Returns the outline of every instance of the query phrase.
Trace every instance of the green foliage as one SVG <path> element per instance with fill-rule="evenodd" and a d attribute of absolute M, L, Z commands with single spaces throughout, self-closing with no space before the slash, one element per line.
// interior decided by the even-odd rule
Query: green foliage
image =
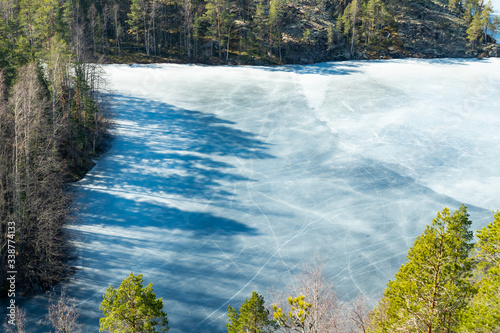
<path fill-rule="evenodd" d="M 167 315 L 163 310 L 163 303 L 162 298 L 157 299 L 153 291 L 152 283 L 143 288 L 143 284 L 142 273 L 135 277 L 131 271 L 128 278 L 122 281 L 119 287 L 115 288 L 110 285 L 103 296 L 103 300 L 100 307 L 103 313 L 104 317 L 100 319 L 100 332 L 107 330 L 116 333 L 140 333 L 166 332 L 169 330 L 168 326 Z"/>
<path fill-rule="evenodd" d="M 222 50 L 224 46 L 223 41 L 227 38 L 230 33 L 230 28 L 233 23 L 233 16 L 229 10 L 230 4 L 228 0 L 205 0 L 206 2 L 205 7 L 206 11 L 203 17 L 208 24 L 207 34 L 211 39 L 213 41 L 217 43 L 217 47 L 219 52 L 219 59 L 222 54 Z"/>
<path fill-rule="evenodd" d="M 141 26 L 144 18 L 143 15 L 144 0 L 132 0 L 130 4 L 130 10 L 127 14 L 128 18 L 126 22 L 129 26 L 129 33 L 136 36 L 137 40 L 141 30 Z"/>
<path fill-rule="evenodd" d="M 0 69 L 3 69 L 3 74 L 5 78 L 7 86 L 9 86 L 15 74 L 16 61 L 15 52 L 13 43 L 9 39 L 9 27 L 4 20 L 0 17 Z"/>
<path fill-rule="evenodd" d="M 228 313 L 229 321 L 227 325 L 228 333 L 256 333 L 263 332 L 274 327 L 275 323 L 269 319 L 269 311 L 264 306 L 265 302 L 263 296 L 254 291 L 250 299 L 246 299 L 238 311 L 228 305 Z"/>
<path fill-rule="evenodd" d="M 262 57 L 265 50 L 265 41 L 267 37 L 268 27 L 268 21 L 265 15 L 265 5 L 263 0 L 259 0 L 256 5 L 254 18 L 253 20 L 255 24 L 252 30 L 253 40 L 256 47 L 256 52 Z"/>
<path fill-rule="evenodd" d="M 472 21 L 467 30 L 467 38 L 474 46 L 480 37 L 482 32 L 481 19 L 481 17 L 480 12 L 476 12 L 476 13 L 473 17 Z"/>
<path fill-rule="evenodd" d="M 302 35 L 303 40 L 307 43 L 311 43 L 312 41 L 311 31 L 308 29 L 307 29 L 303 31 L 303 37 Z"/>
<path fill-rule="evenodd" d="M 475 284 L 477 291 L 470 303 L 470 307 L 463 313 L 461 332 L 496 332 L 500 331 L 500 213 L 498 210 L 494 215 L 494 221 L 489 224 L 477 232 L 478 242 L 475 248 L 475 258 L 477 265 L 474 271 L 475 280 Z"/>
<path fill-rule="evenodd" d="M 464 45 L 463 28 L 470 28 L 468 34 L 469 41 L 475 46 L 481 41 L 492 42 L 485 35 L 494 33 L 492 23 L 488 16 L 490 5 L 478 0 L 449 0 L 448 9 L 432 5 L 428 0 L 412 2 L 407 0 L 349 0 L 341 1 L 321 0 L 307 1 L 285 0 L 181 0 L 177 1 L 145 0 L 90 1 L 78 2 L 66 0 L 20 0 L 18 8 L 19 28 L 28 42 L 30 59 L 39 59 L 37 51 L 43 50 L 49 40 L 57 34 L 70 45 L 72 40 L 79 44 L 81 50 L 91 50 L 95 61 L 101 54 L 109 57 L 109 61 L 130 62 L 143 62 L 179 59 L 183 60 L 221 63 L 223 52 L 227 61 L 281 63 L 296 61 L 301 58 L 300 52 L 312 60 L 329 60 L 333 57 L 349 56 L 344 51 L 350 50 L 351 57 L 372 57 L 382 53 L 399 56 L 406 51 L 412 53 L 422 51 L 422 43 L 409 44 L 405 40 L 406 36 L 416 33 L 414 28 L 430 10 L 447 23 L 447 29 L 438 29 L 436 22 L 421 25 L 426 27 L 421 39 L 426 43 L 442 42 L 444 36 L 454 36 Z M 479 13 L 479 22 L 472 23 L 475 13 Z M 460 14 L 464 20 L 456 27 L 457 19 Z M 339 52 L 331 52 L 335 46 Z M 432 45 L 438 49 L 445 46 Z M 77 60 L 82 60 L 77 52 Z M 388 50 L 388 46 L 397 46 Z M 417 12 L 422 7 L 426 10 Z"/>
<path fill-rule="evenodd" d="M 56 32 L 58 25 L 59 2 L 56 0 L 21 0 L 20 2 L 19 21 L 25 36 L 27 36 L 33 49 L 32 52 L 36 49 L 42 47 L 44 42 L 50 39 Z"/>
<path fill-rule="evenodd" d="M 390 17 L 389 12 L 384 3 L 380 0 L 368 0 L 368 2 L 363 5 L 362 17 L 363 25 L 363 33 L 365 37 L 367 43 L 380 42 L 383 37 L 383 33 L 382 28 L 390 23 Z"/>
<path fill-rule="evenodd" d="M 471 223 L 468 217 L 466 207 L 462 205 L 458 210 L 452 213 L 446 208 L 433 220 L 432 225 L 427 226 L 423 234 L 416 239 L 413 246 L 408 252 L 407 261 L 396 274 L 395 280 L 389 282 L 379 306 L 372 312 L 372 319 L 375 321 L 373 331 L 378 332 L 401 330 L 408 332 L 435 331 L 456 331 L 460 321 L 459 314 L 466 308 L 467 304 L 473 293 L 473 287 L 470 281 L 473 262 L 470 256 L 473 245 L 472 240 L 473 234 L 469 230 Z"/>
<path fill-rule="evenodd" d="M 19 271 L 19 288 L 25 291 L 51 288 L 67 270 L 65 263 L 66 241 L 61 240 L 62 230 L 69 213 L 70 196 L 63 191 L 64 181 L 84 174 L 91 165 L 91 157 L 99 148 L 106 121 L 98 102 L 100 95 L 95 88 L 101 80 L 98 71 L 89 72 L 88 58 L 82 57 L 86 52 L 84 24 L 84 17 L 79 17 L 84 10 L 80 3 L 67 0 L 7 0 L 0 3 L 0 67 L 2 103 L 2 128 L 10 131 L 3 138 L 0 160 L 3 170 L 0 174 L 3 193 L 0 199 L 0 231 L 5 227 L 3 221 L 16 220 L 20 226 L 19 235 L 25 235 L 16 241 L 27 251 L 20 251 L 19 260 L 24 263 Z M 88 63 L 75 66 L 73 53 Z M 0 281 L 5 281 L 6 267 L 0 267 Z M 0 252 L 0 261 L 5 258 L 6 250 L 2 248 Z M 11 183 L 10 178 L 15 179 L 16 183 Z M 4 174 L 12 174 L 7 179 Z"/>
<path fill-rule="evenodd" d="M 296 330 L 301 331 L 306 331 L 311 327 L 306 327 L 306 320 L 310 314 L 310 310 L 312 306 L 312 304 L 305 301 L 305 295 L 301 295 L 294 298 L 290 297 L 288 298 L 288 302 L 292 310 L 286 313 L 274 303 L 273 308 L 273 315 L 275 320 L 279 325 L 287 328 Z"/>
<path fill-rule="evenodd" d="M 487 36 L 490 31 L 492 36 L 496 33 L 496 29 L 494 25 L 494 20 L 490 19 L 493 12 L 493 7 L 490 0 L 485 4 L 476 0 L 469 0 L 464 2 L 465 10 L 463 16 L 464 20 L 468 25 L 467 34 L 467 38 L 470 42 L 471 46 L 475 48 L 480 40 L 487 43 Z"/>
<path fill-rule="evenodd" d="M 327 46 L 328 50 L 330 50 L 332 49 L 335 42 L 334 28 L 333 24 L 330 24 L 327 29 Z"/>

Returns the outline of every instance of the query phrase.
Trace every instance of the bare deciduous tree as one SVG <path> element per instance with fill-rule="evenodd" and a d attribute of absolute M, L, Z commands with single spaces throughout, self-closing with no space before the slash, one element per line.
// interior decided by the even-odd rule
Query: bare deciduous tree
<path fill-rule="evenodd" d="M 365 297 L 362 294 L 350 302 L 341 302 L 338 298 L 334 288 L 334 284 L 332 280 L 325 275 L 322 262 L 316 257 L 313 262 L 305 265 L 301 272 L 294 280 L 292 285 L 287 288 L 286 292 L 271 292 L 274 303 L 286 313 L 292 310 L 286 301 L 288 296 L 304 295 L 304 301 L 311 304 L 304 321 L 299 327 L 282 327 L 283 332 L 334 333 L 357 333 L 366 332 L 368 323 L 369 308 Z"/>
<path fill-rule="evenodd" d="M 36 287 L 48 288 L 64 275 L 66 269 L 65 260 L 65 248 L 66 244 L 62 230 L 68 211 L 68 206 L 70 198 L 63 190 L 64 180 L 61 170 L 64 164 L 58 155 L 54 153 L 55 145 L 54 128 L 55 124 L 51 123 L 52 111 L 45 96 L 46 92 L 40 82 L 38 68 L 33 64 L 19 68 L 19 78 L 13 88 L 13 93 L 10 101 L 14 116 L 14 173 L 13 208 L 17 232 L 17 246 L 18 254 L 16 258 L 20 276 L 25 288 L 30 289 Z"/>
<path fill-rule="evenodd" d="M 4 329 L 5 329 L 5 333 L 26 333 L 25 329 L 27 321 L 26 315 L 26 311 L 23 309 L 16 306 L 15 309 L 15 325 L 11 324 L 6 320 L 3 325 Z"/>
<path fill-rule="evenodd" d="M 368 305 L 368 302 L 366 298 L 363 294 L 359 294 L 350 304 L 349 316 L 351 323 L 356 332 L 361 332 L 366 333 L 368 328 L 369 320 L 370 309 Z"/>
<path fill-rule="evenodd" d="M 3 74 L 0 70 L 0 234 L 2 239 L 6 239 L 7 227 L 7 222 L 10 218 L 12 203 L 12 196 L 11 196 L 13 185 L 12 169 L 13 133 L 13 118 L 9 111 L 5 93 L 6 91 Z M 5 281 L 6 267 L 5 263 L 7 252 L 7 242 L 1 242 L 0 249 L 0 281 Z"/>
<path fill-rule="evenodd" d="M 55 330 L 55 333 L 75 333 L 80 332 L 80 326 L 78 323 L 78 319 L 79 317 L 74 299 L 66 297 L 65 289 L 62 289 L 59 297 L 57 301 L 53 300 L 50 303 L 48 307 L 48 312 L 46 316 L 46 320 L 50 323 Z"/>

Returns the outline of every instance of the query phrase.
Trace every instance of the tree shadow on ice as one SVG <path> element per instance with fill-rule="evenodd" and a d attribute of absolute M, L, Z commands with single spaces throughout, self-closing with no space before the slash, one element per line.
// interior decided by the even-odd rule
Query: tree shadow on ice
<path fill-rule="evenodd" d="M 203 261 L 206 256 L 215 257 L 220 250 L 215 243 L 199 242 L 181 243 L 172 241 L 177 235 L 169 235 L 167 231 L 160 228 L 154 228 L 146 230 L 137 226 L 132 231 L 106 227 L 101 230 L 81 230 L 81 237 L 87 240 L 81 265 L 87 269 L 80 271 L 74 282 L 67 287 L 69 294 L 80 301 L 78 310 L 81 318 L 81 323 L 85 324 L 88 331 L 98 331 L 98 318 L 102 316 L 98 306 L 108 285 L 118 286 L 130 271 L 144 274 L 145 284 L 152 282 L 156 294 L 164 299 L 164 304 L 169 314 L 176 313 L 169 318 L 171 326 L 178 331 L 185 332 L 193 330 L 193 326 L 205 319 L 207 311 L 213 311 L 213 305 L 226 304 L 228 296 L 216 291 L 213 284 L 228 286 L 247 278 L 247 273 L 241 270 L 226 270 L 222 262 L 214 261 Z M 220 331 L 220 322 L 210 326 L 207 322 L 208 332 Z M 192 255 L 192 260 L 186 260 L 186 254 Z M 226 251 L 229 256 L 236 254 Z"/>
<path fill-rule="evenodd" d="M 446 65 L 469 65 L 476 62 L 484 62 L 484 60 L 480 60 L 475 58 L 440 58 L 436 59 L 422 59 L 418 60 L 420 61 L 431 64 Z"/>
<path fill-rule="evenodd" d="M 116 134 L 112 149 L 100 162 L 97 168 L 79 183 L 85 193 L 87 209 L 79 215 L 89 224 L 99 224 L 155 226 L 169 229 L 188 230 L 197 235 L 217 234 L 224 235 L 244 233 L 255 234 L 255 230 L 233 219 L 216 215 L 204 209 L 211 203 L 223 206 L 235 200 L 232 189 L 235 184 L 254 181 L 245 175 L 239 174 L 236 166 L 245 160 L 274 158 L 266 152 L 268 144 L 260 140 L 252 133 L 235 128 L 235 123 L 201 112 L 182 109 L 163 103 L 117 95 L 114 101 L 117 117 Z"/>
<path fill-rule="evenodd" d="M 299 74 L 331 75 L 348 75 L 353 74 L 359 72 L 358 68 L 362 65 L 362 63 L 356 62 L 325 62 L 309 65 L 289 65 L 274 67 L 263 67 L 262 69 L 266 71 L 277 72 L 291 72 Z"/>
<path fill-rule="evenodd" d="M 139 98 L 120 95 L 114 95 L 115 106 L 119 115 L 118 119 L 126 119 L 135 123 L 119 126 L 138 135 L 137 139 L 141 140 L 151 148 L 155 149 L 166 147 L 172 150 L 194 152 L 222 156 L 233 156 L 246 159 L 264 159 L 273 157 L 265 152 L 269 144 L 259 140 L 255 134 L 237 129 L 234 122 L 219 118 L 214 115 L 180 108 L 164 103 Z M 160 135 L 163 139 L 165 135 L 170 135 L 167 141 L 155 141 L 153 135 Z"/>
<path fill-rule="evenodd" d="M 82 319 L 90 330 L 97 329 L 98 305 L 108 284 L 118 285 L 125 276 L 123 271 L 132 270 L 136 273 L 144 273 L 149 282 L 153 282 L 157 293 L 165 298 L 167 311 L 173 311 L 171 326 L 182 331 L 193 331 L 193 326 L 205 319 L 205 314 L 227 301 L 232 295 L 224 295 L 219 291 L 236 282 L 244 280 L 248 273 L 235 266 L 228 258 L 240 255 L 241 247 L 239 235 L 253 236 L 258 234 L 257 229 L 239 221 L 235 211 L 228 214 L 218 207 L 238 206 L 232 187 L 255 181 L 238 170 L 239 164 L 256 159 L 269 159 L 274 157 L 267 153 L 268 145 L 252 133 L 239 130 L 236 124 L 210 114 L 182 109 L 163 103 L 123 96 L 115 96 L 114 103 L 117 124 L 113 146 L 88 175 L 78 183 L 78 191 L 83 197 L 78 201 L 83 207 L 77 215 L 84 225 L 76 227 L 74 239 L 82 244 L 79 248 L 82 268 L 78 271 L 68 293 L 82 301 Z M 220 322 L 212 324 L 208 322 L 195 331 L 221 331 Z M 181 318 L 175 314 L 194 312 Z M 220 259 L 208 261 L 206 256 Z"/>
<path fill-rule="evenodd" d="M 159 228 L 163 230 L 175 230 L 190 231 L 187 235 L 193 237 L 217 235 L 222 236 L 229 236 L 243 233 L 247 235 L 257 235 L 257 230 L 233 219 L 215 215 L 209 212 L 182 210 L 176 207 L 172 207 L 162 202 L 160 197 L 110 189 L 102 190 L 86 189 L 87 209 L 80 213 L 80 218 L 85 220 L 85 225 L 117 226 L 126 228 L 147 227 Z"/>

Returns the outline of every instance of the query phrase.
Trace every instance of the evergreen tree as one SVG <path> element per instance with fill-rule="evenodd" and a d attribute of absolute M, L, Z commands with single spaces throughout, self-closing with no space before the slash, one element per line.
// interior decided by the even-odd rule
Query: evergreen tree
<path fill-rule="evenodd" d="M 129 26 L 128 32 L 133 35 L 135 35 L 137 45 L 139 42 L 139 36 L 141 29 L 141 25 L 142 27 L 145 20 L 144 13 L 145 0 L 132 0 L 130 6 L 130 11 L 127 15 L 128 18 L 126 22 Z"/>
<path fill-rule="evenodd" d="M 467 37 L 468 39 L 471 43 L 474 48 L 476 47 L 477 43 L 478 42 L 482 32 L 482 27 L 481 16 L 479 11 L 477 11 L 474 15 L 468 29 L 467 30 Z"/>
<path fill-rule="evenodd" d="M 104 317 L 100 319 L 100 332 L 104 331 L 108 331 L 116 333 L 140 333 L 166 332 L 169 330 L 168 326 L 167 315 L 163 310 L 163 302 L 161 297 L 157 299 L 151 283 L 145 287 L 142 286 L 143 281 L 142 274 L 136 276 L 131 272 L 128 278 L 122 281 L 119 287 L 115 288 L 110 285 L 104 295 L 100 308 L 103 312 Z"/>
<path fill-rule="evenodd" d="M 228 305 L 228 313 L 229 321 L 227 325 L 228 333 L 253 333 L 264 332 L 274 327 L 274 323 L 269 318 L 269 311 L 264 306 L 265 302 L 263 296 L 254 291 L 250 299 L 246 299 L 243 303 L 239 311 Z"/>
<path fill-rule="evenodd" d="M 490 25 L 489 29 L 491 30 L 493 38 L 500 30 L 500 17 L 498 16 L 494 16 L 493 20 Z"/>
<path fill-rule="evenodd" d="M 334 28 L 333 24 L 330 24 L 327 29 L 327 48 L 329 51 L 333 49 L 335 41 Z"/>
<path fill-rule="evenodd" d="M 470 253 L 473 247 L 472 239 L 473 235 L 469 230 L 471 223 L 468 217 L 466 207 L 462 205 L 458 210 L 452 213 L 446 208 L 433 220 L 432 225 L 427 226 L 423 234 L 417 238 L 407 256 L 407 261 L 395 275 L 395 280 L 390 281 L 378 306 L 372 314 L 372 318 L 375 332 L 397 331 L 414 332 L 456 332 L 460 322 L 459 313 L 465 309 L 473 291 L 470 281 L 471 271 L 473 261 L 470 257 Z"/>
<path fill-rule="evenodd" d="M 282 37 L 280 27 L 281 29 L 281 22 L 283 14 L 283 6 L 280 0 L 271 0 L 269 3 L 268 19 L 269 35 L 269 48 L 268 52 L 269 54 L 270 60 L 272 60 L 273 54 L 273 49 L 277 41 L 278 50 L 278 54 L 281 63 L 282 58 L 281 53 L 281 41 Z"/>
<path fill-rule="evenodd" d="M 381 28 L 386 22 L 388 18 L 387 10 L 383 2 L 379 0 L 368 0 L 363 6 L 363 18 L 362 16 L 364 34 L 366 38 L 366 43 L 372 43 L 380 40 L 381 34 Z"/>
<path fill-rule="evenodd" d="M 254 27 L 252 31 L 253 39 L 256 45 L 258 53 L 262 59 L 265 49 L 265 41 L 267 32 L 268 22 L 267 18 L 265 16 L 265 5 L 263 0 L 256 0 L 256 5 L 254 15 Z"/>
<path fill-rule="evenodd" d="M 298 332 L 313 332 L 314 326 L 314 322 L 307 320 L 310 317 L 311 313 L 312 304 L 305 301 L 305 295 L 301 295 L 294 298 L 290 297 L 288 298 L 288 302 L 290 306 L 291 311 L 287 313 L 275 304 L 273 306 L 273 315 L 275 320 L 279 325 L 287 330 Z"/>
<path fill-rule="evenodd" d="M 488 1 L 488 2 L 483 9 L 481 13 L 481 19 L 480 17 L 482 27 L 482 31 L 484 38 L 484 42 L 486 42 L 487 34 L 491 24 L 491 20 L 490 18 L 493 13 L 493 11 L 491 1 Z"/>
<path fill-rule="evenodd" d="M 361 0 L 353 0 L 345 9 L 343 14 L 340 18 L 339 23 L 342 25 L 344 33 L 347 39 L 350 39 L 350 48 L 351 56 L 354 56 L 355 50 L 355 45 L 357 41 L 358 35 L 357 26 L 360 20 Z"/>
<path fill-rule="evenodd" d="M 230 28 L 232 24 L 233 15 L 229 11 L 229 5 L 230 5 L 228 0 L 206 0 L 206 10 L 204 18 L 209 24 L 208 34 L 212 40 L 216 42 L 218 47 L 218 55 L 220 59 L 222 55 L 223 41 L 226 37 L 230 38 Z"/>
<path fill-rule="evenodd" d="M 477 291 L 462 319 L 462 332 L 500 332 L 500 213 L 498 210 L 494 215 L 494 221 L 487 225 L 481 230 L 477 232 L 478 242 L 476 245 L 476 254 L 475 258 L 477 263 L 474 273 L 476 280 Z"/>

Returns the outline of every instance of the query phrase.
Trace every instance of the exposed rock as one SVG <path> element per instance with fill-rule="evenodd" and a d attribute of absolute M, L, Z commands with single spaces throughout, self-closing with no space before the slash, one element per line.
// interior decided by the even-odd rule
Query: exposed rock
<path fill-rule="evenodd" d="M 496 44 L 491 44 L 489 45 L 483 49 L 483 53 L 482 53 L 484 57 L 500 57 L 500 45 Z"/>
<path fill-rule="evenodd" d="M 282 63 L 308 63 L 332 60 L 361 59 L 383 59 L 412 57 L 417 58 L 473 58 L 481 54 L 485 57 L 500 57 L 499 45 L 490 43 L 494 42 L 490 37 L 489 44 L 481 49 L 472 49 L 467 38 L 467 26 L 457 14 L 450 10 L 447 5 L 436 0 L 417 0 L 404 3 L 402 2 L 395 3 L 391 9 L 394 21 L 392 26 L 387 29 L 386 34 L 380 43 L 363 43 L 360 39 L 355 45 L 353 55 L 351 51 L 351 41 L 337 30 L 333 46 L 328 47 L 328 27 L 332 25 L 336 27 L 336 21 L 325 12 L 314 9 L 315 2 L 308 7 L 307 3 L 301 2 L 300 10 L 290 6 L 290 12 L 287 17 L 287 24 L 283 25 Z M 305 41 L 303 35 L 306 30 L 310 31 L 311 38 L 309 42 Z"/>

